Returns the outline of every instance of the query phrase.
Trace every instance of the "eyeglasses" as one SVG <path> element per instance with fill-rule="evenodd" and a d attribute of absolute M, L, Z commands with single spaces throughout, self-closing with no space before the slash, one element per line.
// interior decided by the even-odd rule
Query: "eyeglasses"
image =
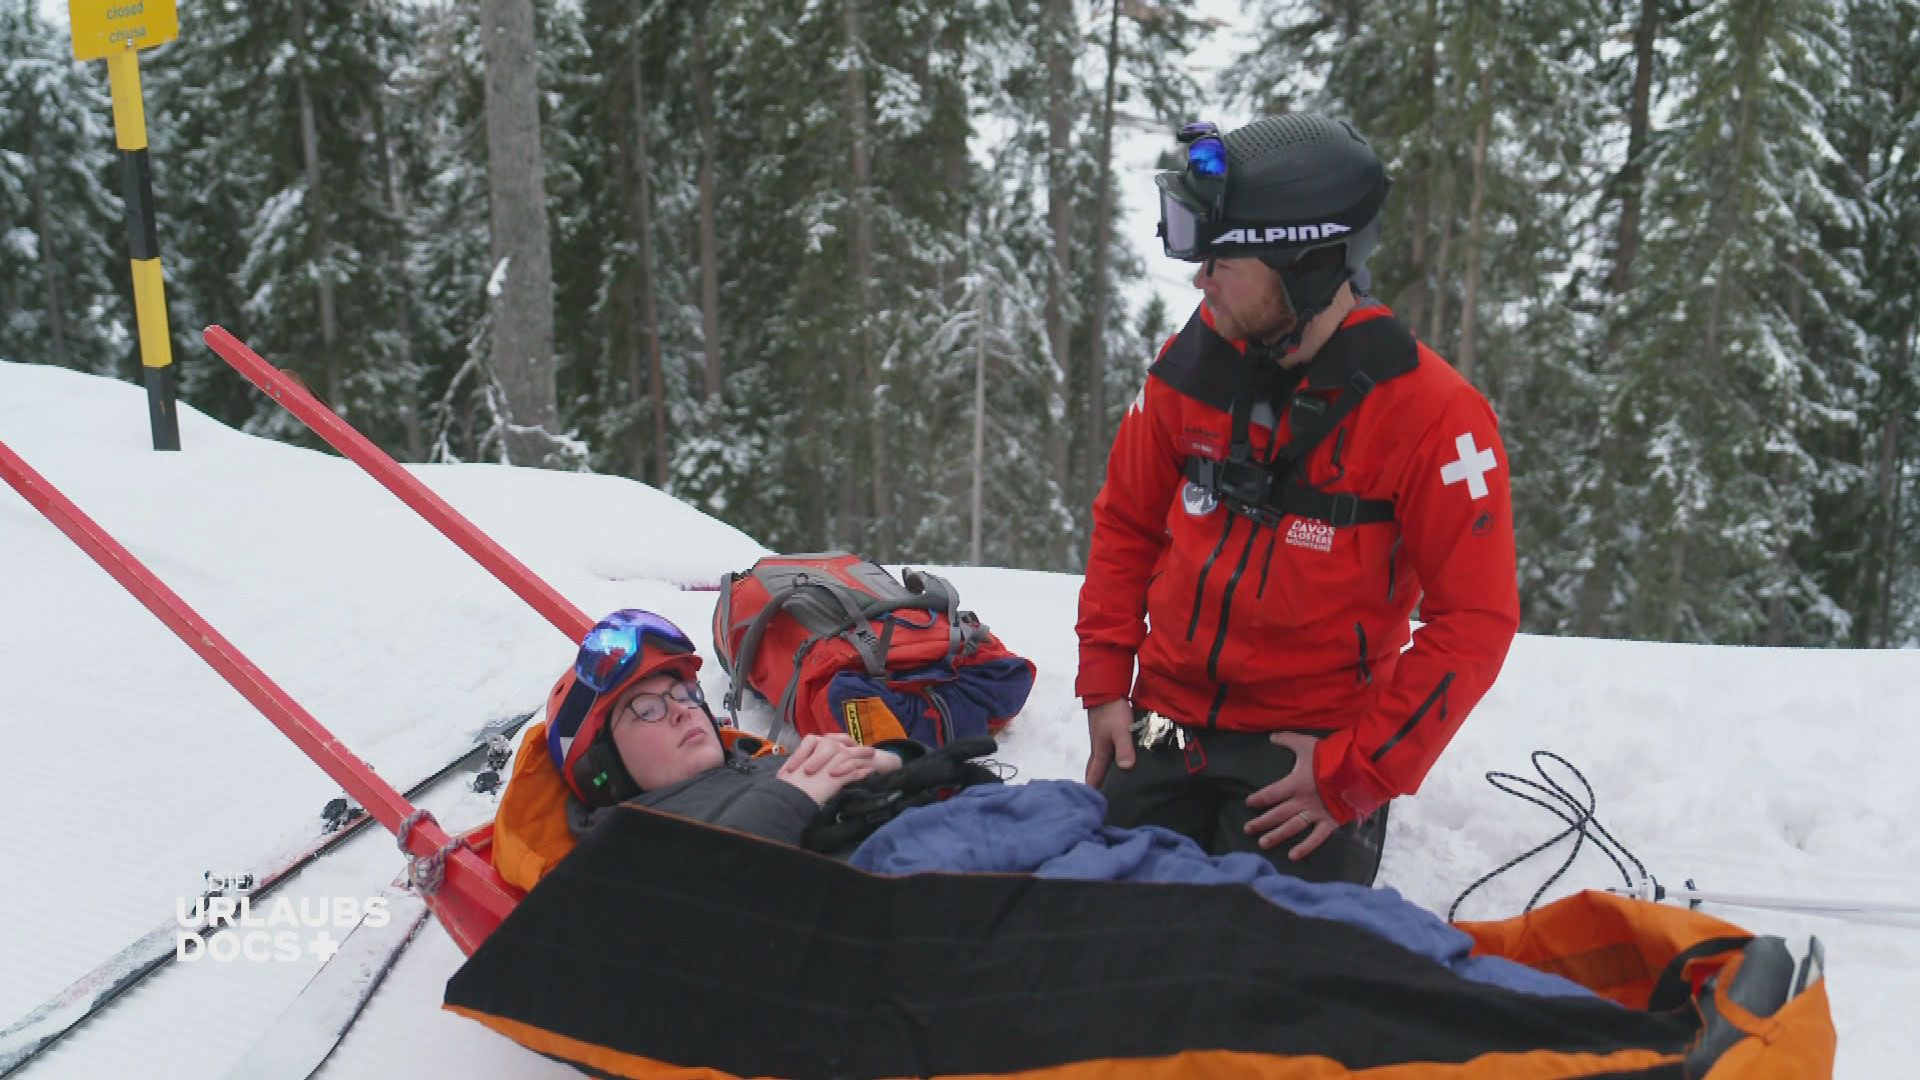
<path fill-rule="evenodd" d="M 662 692 L 637 692 L 627 700 L 625 711 L 642 723 L 657 723 L 664 720 L 671 714 L 673 703 L 685 705 L 706 705 L 703 692 L 698 684 L 690 681 L 680 681 Z"/>
<path fill-rule="evenodd" d="M 640 664 L 650 647 L 672 654 L 693 654 L 694 644 L 682 630 L 661 616 L 639 609 L 620 609 L 601 619 L 583 639 L 574 666 L 575 681 L 550 725 L 549 736 L 555 740 L 572 738 L 598 698 L 621 685 Z"/>

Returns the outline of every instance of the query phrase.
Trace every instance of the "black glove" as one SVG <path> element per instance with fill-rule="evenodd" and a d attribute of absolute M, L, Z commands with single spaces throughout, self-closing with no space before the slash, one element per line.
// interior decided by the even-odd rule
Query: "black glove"
<path fill-rule="evenodd" d="M 848 784 L 822 807 L 807 828 L 801 842 L 806 849 L 830 854 L 851 851 L 858 843 L 905 810 L 943 800 L 961 789 L 983 783 L 1000 783 L 1000 775 L 973 760 L 997 750 L 997 743 L 990 736 L 961 739 L 938 750 L 929 750 L 888 773 Z"/>

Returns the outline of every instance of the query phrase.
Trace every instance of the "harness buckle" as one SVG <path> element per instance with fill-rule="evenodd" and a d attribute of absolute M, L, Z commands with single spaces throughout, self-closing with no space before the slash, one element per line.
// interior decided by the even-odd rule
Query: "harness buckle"
<path fill-rule="evenodd" d="M 1336 528 L 1352 527 L 1356 522 L 1359 508 L 1359 500 L 1356 495 L 1349 493 L 1333 494 L 1329 522 Z"/>

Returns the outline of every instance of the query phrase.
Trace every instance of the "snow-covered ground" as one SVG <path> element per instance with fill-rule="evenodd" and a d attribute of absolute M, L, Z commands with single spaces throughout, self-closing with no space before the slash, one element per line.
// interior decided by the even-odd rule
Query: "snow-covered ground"
<path fill-rule="evenodd" d="M 1920 758 L 1920 653 L 1766 650 L 1521 637 L 1500 680 L 1418 795 L 1396 807 L 1382 881 L 1437 911 L 1480 874 L 1558 830 L 1558 823 L 1481 781 L 1488 769 L 1529 773 L 1528 752 L 1549 747 L 1577 763 L 1599 791 L 1601 820 L 1663 880 L 1717 891 L 1920 902 L 1920 842 L 1905 818 L 1920 796 L 1913 763 Z M 571 655 L 571 643 L 346 461 L 241 435 L 182 408 L 183 453 L 151 452 L 140 388 L 48 367 L 0 363 L 0 438 L 73 498 L 345 742 L 393 780 L 447 760 L 482 722 L 534 708 Z M 9 767 L 1 787 L 0 1026 L 11 1022 L 200 892 L 202 871 L 240 868 L 312 827 L 334 787 L 257 713 L 10 489 L 0 491 L 0 710 Z M 414 472 L 591 615 L 625 605 L 658 608 L 704 639 L 715 594 L 674 587 L 748 565 L 763 549 L 747 537 L 635 481 L 478 465 L 415 467 Z M 296 995 L 318 962 L 177 964 L 108 1009 L 26 1071 L 30 1078 L 223 1075 Z M 429 923 L 327 1069 L 333 1077 L 575 1075 L 437 1007 L 443 983 L 461 960 L 449 938 Z M 1819 936 L 1826 942 L 1844 1078 L 1903 1077 L 1920 1051 L 1920 930 L 1723 908 L 1716 912 L 1756 931 Z M 965 600 L 1042 671 L 1031 702 L 1003 742 L 1022 779 L 1078 775 L 1086 741 L 1072 692 L 1076 577 L 1010 570 L 950 568 Z M 370 832 L 297 884 L 294 895 L 370 898 L 401 866 L 389 839 Z M 1547 872 L 1544 858 L 1476 893 L 1464 917 L 1514 914 Z M 458 789 L 431 804 L 443 823 L 462 828 L 490 815 L 491 797 Z M 1585 855 L 1554 893 L 1619 882 L 1606 860 Z"/>

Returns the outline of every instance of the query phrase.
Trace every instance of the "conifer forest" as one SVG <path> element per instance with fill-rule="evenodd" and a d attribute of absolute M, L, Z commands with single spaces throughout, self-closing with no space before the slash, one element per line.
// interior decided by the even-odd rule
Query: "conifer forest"
<path fill-rule="evenodd" d="M 786 552 L 852 548 L 889 563 L 974 563 L 1078 572 L 1108 445 L 1159 344 L 1189 316 L 1137 289 L 1156 244 L 1124 232 L 1124 185 L 1152 183 L 1115 151 L 1123 135 L 1162 132 L 1171 168 L 1184 121 L 1305 110 L 1346 118 L 1370 138 L 1394 177 L 1371 292 L 1484 392 L 1499 412 L 1512 466 L 1526 632 L 1757 645 L 1893 647 L 1920 641 L 1920 0 L 991 0 L 179 0 L 181 36 L 141 56 L 166 295 L 182 401 L 234 427 L 309 446 L 314 437 L 207 353 L 198 332 L 217 321 L 281 365 L 402 462 L 486 461 L 625 475 L 650 483 Z M 74 61 L 62 4 L 0 0 L 0 356 L 138 381 L 141 368 L 106 66 Z M 1193 62 L 1224 7 L 1240 20 L 1217 64 Z M 553 528 L 596 528 L 592 506 Z"/>

